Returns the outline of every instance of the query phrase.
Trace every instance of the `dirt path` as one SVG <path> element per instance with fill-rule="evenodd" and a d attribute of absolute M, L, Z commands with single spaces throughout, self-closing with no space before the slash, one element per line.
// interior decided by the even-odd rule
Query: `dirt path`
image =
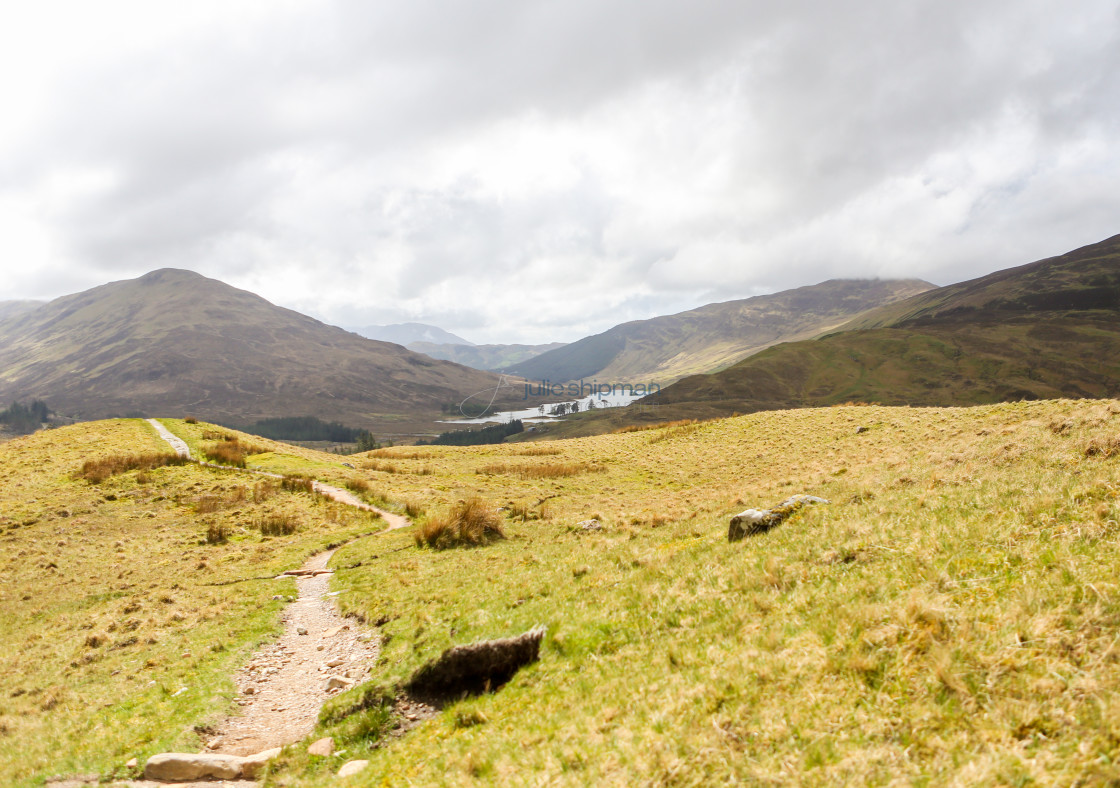
<path fill-rule="evenodd" d="M 157 419 L 151 418 L 147 420 L 149 424 L 155 428 L 160 437 L 174 449 L 179 456 L 189 458 L 191 455 L 189 448 L 185 441 L 176 436 L 172 433 L 160 422 Z"/>
<path fill-rule="evenodd" d="M 297 577 L 298 599 L 285 610 L 283 633 L 279 639 L 261 648 L 235 677 L 241 714 L 227 719 L 211 735 L 204 751 L 238 755 L 250 755 L 271 748 L 299 741 L 313 730 L 320 708 L 326 699 L 366 679 L 379 653 L 377 639 L 359 632 L 355 620 L 343 618 L 335 607 L 328 591 L 330 575 L 325 568 L 334 551 L 329 551 L 312 556 L 300 570 L 320 573 Z"/>
<path fill-rule="evenodd" d="M 246 756 L 303 739 L 313 730 L 322 704 L 329 698 L 365 680 L 380 651 L 377 639 L 361 631 L 354 620 L 342 617 L 332 601 L 334 594 L 328 591 L 331 572 L 326 568 L 334 550 L 312 555 L 297 572 L 298 599 L 285 610 L 281 638 L 262 647 L 235 677 L 241 713 L 228 718 L 210 732 L 204 752 Z M 350 506 L 380 514 L 387 524 L 386 532 L 411 524 L 407 518 L 367 504 L 347 490 L 314 481 L 315 492 Z M 155 419 L 147 420 L 181 456 L 191 456 L 186 444 Z M 200 786 L 253 786 L 250 781 L 200 782 Z M 264 471 L 229 469 L 254 475 L 279 476 Z M 134 786 L 169 785 L 136 780 Z"/>

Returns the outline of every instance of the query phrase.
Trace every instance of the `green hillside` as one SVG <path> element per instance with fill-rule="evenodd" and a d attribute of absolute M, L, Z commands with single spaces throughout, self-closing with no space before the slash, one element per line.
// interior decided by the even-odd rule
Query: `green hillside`
<path fill-rule="evenodd" d="M 503 538 L 483 548 L 438 550 L 420 546 L 408 530 L 345 544 L 332 559 L 338 603 L 382 643 L 372 680 L 327 701 L 318 728 L 272 763 L 265 786 L 328 786 L 347 760 L 370 762 L 348 785 L 620 785 L 801 784 L 1110 785 L 1120 780 L 1118 523 L 1120 518 L 1120 400 L 1063 400 L 948 409 L 859 406 L 780 411 L 529 446 L 391 448 L 349 458 L 352 470 L 331 456 L 251 438 L 250 467 L 307 474 L 393 498 L 428 526 L 465 497 L 501 508 Z M 49 773 L 125 776 L 124 761 L 170 747 L 196 750 L 206 725 L 233 708 L 229 676 L 278 625 L 287 585 L 270 577 L 316 548 L 370 529 L 364 517 L 258 477 L 191 465 L 122 472 L 97 482 L 76 477 L 86 460 L 160 447 L 148 425 L 133 420 L 75 425 L 0 444 L 4 562 L 0 567 L 0 737 L 0 781 L 14 785 L 40 784 Z M 409 720 L 393 701 L 417 669 L 453 645 L 519 634 L 540 623 L 548 627 L 539 658 L 491 693 L 443 699 L 430 720 Z M 825 498 L 766 534 L 729 544 L 728 517 L 748 507 L 768 507 L 796 492 Z M 300 523 L 291 537 L 265 537 L 251 523 L 285 511 Z M 165 420 L 197 452 L 215 427 Z M 308 755 L 309 742 L 333 736 L 334 755 Z M 206 534 L 226 526 L 229 541 L 209 543 Z"/>
<path fill-rule="evenodd" d="M 820 284 L 747 299 L 712 304 L 682 313 L 626 323 L 510 367 L 508 371 L 528 379 L 553 381 L 586 380 L 667 384 L 686 375 L 710 372 L 731 364 L 776 343 L 810 337 L 832 329 L 868 309 L 898 301 L 929 289 L 932 285 L 916 280 L 833 280 Z"/>
<path fill-rule="evenodd" d="M 689 377 L 649 398 L 646 406 L 661 406 L 663 418 L 835 404 L 849 401 L 920 405 L 978 404 L 1021 399 L 1116 396 L 1120 391 L 1120 240 L 1118 236 L 1071 253 L 924 293 L 908 300 L 867 313 L 833 333 L 814 340 L 778 345 L 713 375 Z"/>

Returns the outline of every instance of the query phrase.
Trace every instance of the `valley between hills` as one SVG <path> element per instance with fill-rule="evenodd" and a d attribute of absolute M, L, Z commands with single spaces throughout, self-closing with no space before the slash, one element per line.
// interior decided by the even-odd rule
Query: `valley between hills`
<path fill-rule="evenodd" d="M 942 288 L 919 282 L 834 281 L 622 326 L 541 354 L 499 373 L 467 367 L 327 325 L 192 272 L 164 269 L 43 304 L 0 304 L 0 396 L 15 402 L 0 421 L 50 427 L 0 441 L 0 783 L 13 786 L 132 784 L 166 752 L 238 755 L 276 743 L 251 780 L 265 786 L 351 785 L 586 784 L 1114 784 L 1120 781 L 1120 582 L 1120 235 L 1066 254 Z M 414 441 L 467 397 L 513 379 L 653 375 L 676 380 L 628 407 L 579 413 L 534 431 L 504 433 L 491 445 L 400 445 L 335 455 L 239 430 L 257 419 L 314 416 Z M 326 627 L 299 618 L 300 604 L 347 618 L 347 653 L 327 653 Z M 300 591 L 300 569 L 321 574 L 311 592 Z M 516 664 L 478 655 L 519 648 Z M 279 701 L 264 688 L 288 687 L 301 700 Z M 739 540 L 736 522 L 771 524 Z M 781 508 L 796 496 L 812 496 L 813 506 Z M 245 711 L 264 703 L 270 723 Z"/>

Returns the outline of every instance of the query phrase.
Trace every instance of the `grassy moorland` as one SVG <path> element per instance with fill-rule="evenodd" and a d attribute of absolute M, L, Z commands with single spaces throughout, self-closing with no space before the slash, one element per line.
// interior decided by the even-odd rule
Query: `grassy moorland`
<path fill-rule="evenodd" d="M 1120 779 L 1120 401 L 1052 401 L 949 409 L 846 407 L 769 413 L 542 445 L 382 450 L 359 459 L 371 483 L 436 516 L 457 501 L 477 495 L 506 508 L 505 539 L 484 547 L 438 551 L 417 547 L 407 531 L 342 548 L 338 562 L 364 565 L 334 576 L 343 607 L 379 624 L 384 642 L 380 682 L 391 688 L 449 645 L 520 633 L 541 622 L 549 627 L 540 660 L 493 694 L 451 702 L 438 717 L 400 737 L 383 738 L 375 691 L 349 693 L 332 702 L 321 731 L 335 736 L 343 753 L 324 760 L 293 746 L 269 778 L 269 785 L 328 785 L 342 760 L 368 757 L 372 765 L 348 784 L 725 784 L 1113 784 Z M 731 545 L 725 540 L 728 516 L 747 506 L 767 506 L 801 492 L 830 498 L 764 535 Z M 596 516 L 605 530 L 582 534 L 572 526 Z"/>
<path fill-rule="evenodd" d="M 337 553 L 335 583 L 341 606 L 376 626 L 384 641 L 377 682 L 390 692 L 448 646 L 548 627 L 540 658 L 495 693 L 448 703 L 438 716 L 397 737 L 381 690 L 363 686 L 330 700 L 317 735 L 334 735 L 339 752 L 325 759 L 292 745 L 270 771 L 268 786 L 329 786 L 340 763 L 358 757 L 372 762 L 350 785 L 585 784 L 1115 784 L 1120 777 L 1120 401 L 1031 402 L 951 409 L 860 406 L 774 412 L 544 444 L 385 449 L 344 459 L 237 435 L 256 444 L 247 464 L 305 473 L 389 496 L 424 522 L 476 495 L 503 509 L 505 539 L 472 549 L 431 550 L 404 531 L 346 545 Z M 255 504 L 255 484 L 230 472 L 187 466 L 124 472 L 95 485 L 72 476 L 91 455 L 161 449 L 142 421 L 77 425 L 0 445 L 5 545 L 2 592 L 0 774 L 16 785 L 53 771 L 109 771 L 132 755 L 198 744 L 193 729 L 229 708 L 228 673 L 277 625 L 276 581 L 207 585 L 291 566 L 316 545 L 369 526 L 303 494 L 279 490 Z M 806 508 L 769 534 L 728 544 L 727 517 L 745 507 L 771 505 L 794 493 L 818 494 L 833 503 Z M 300 513 L 301 532 L 265 540 L 251 525 L 263 511 Z M 216 427 L 166 420 L 198 450 Z M 227 544 L 205 544 L 216 523 L 232 528 Z M 584 533 L 575 524 L 598 518 L 604 530 Z"/>
<path fill-rule="evenodd" d="M 122 765 L 130 758 L 173 748 L 198 748 L 198 732 L 228 712 L 234 691 L 230 677 L 255 644 L 277 632 L 282 603 L 272 596 L 295 593 L 293 581 L 259 580 L 221 585 L 242 578 L 266 577 L 295 566 L 328 543 L 381 527 L 373 518 L 270 479 L 259 479 L 194 465 L 126 469 L 135 456 L 166 454 L 168 446 L 140 419 L 77 424 L 0 444 L 0 784 L 39 785 L 46 774 L 67 773 L 123 774 Z M 281 522 L 292 535 L 268 537 L 261 532 Z"/>

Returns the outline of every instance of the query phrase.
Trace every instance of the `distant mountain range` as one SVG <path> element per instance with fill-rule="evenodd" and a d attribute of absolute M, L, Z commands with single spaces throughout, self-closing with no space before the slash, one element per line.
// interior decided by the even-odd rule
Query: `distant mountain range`
<path fill-rule="evenodd" d="M 412 352 L 398 345 L 367 339 L 275 305 L 255 295 L 188 271 L 164 268 L 136 279 L 111 283 L 16 313 L 0 322 L 0 401 L 43 399 L 59 414 L 83 419 L 132 414 L 196 416 L 214 421 L 242 423 L 273 416 L 312 415 L 361 427 L 400 414 L 438 415 L 442 406 L 496 385 L 498 376 Z"/>
<path fill-rule="evenodd" d="M 1059 397 L 1115 397 L 1120 395 L 1120 235 L 1072 252 L 934 290 L 862 315 L 829 335 L 813 340 L 780 344 L 715 374 L 690 376 L 644 401 L 657 406 L 658 418 L 828 405 L 847 401 L 944 406 Z"/>
<path fill-rule="evenodd" d="M 351 328 L 347 329 L 364 337 L 380 341 L 395 343 L 406 347 L 413 343 L 420 342 L 439 345 L 473 346 L 473 343 L 434 325 L 412 322 L 382 325 L 372 325 L 359 328 Z"/>
<path fill-rule="evenodd" d="M 660 383 L 663 389 L 630 408 L 588 413 L 548 430 L 553 435 L 596 432 L 632 423 L 852 402 L 923 405 L 955 405 L 1053 397 L 1108 397 L 1120 395 L 1120 235 L 1069 253 L 938 289 L 922 281 L 838 280 L 617 326 L 603 333 L 525 359 L 509 360 L 541 346 L 479 346 L 438 342 L 419 346 L 482 366 L 500 366 L 529 380 Z M 62 416 L 86 419 L 129 414 L 187 415 L 234 424 L 272 417 L 311 415 L 360 427 L 432 421 L 446 407 L 498 385 L 499 375 L 421 354 L 395 343 L 369 339 L 272 304 L 259 297 L 189 271 L 162 269 L 133 280 L 115 282 L 48 302 L 0 302 L 0 403 L 41 399 Z M 465 340 L 420 323 L 423 335 Z M 513 387 L 495 405 L 512 404 L 520 393 Z"/>
<path fill-rule="evenodd" d="M 434 358 L 451 361 L 482 370 L 498 371 L 538 356 L 549 351 L 565 346 L 565 343 L 553 343 L 541 345 L 505 344 L 471 345 L 437 344 L 417 341 L 409 343 L 408 348 Z"/>
<path fill-rule="evenodd" d="M 807 338 L 833 329 L 866 310 L 905 299 L 935 287 L 921 280 L 833 280 L 774 294 L 708 305 L 677 314 L 626 323 L 506 368 L 508 372 L 532 380 L 566 381 L 595 379 L 604 382 L 654 382 L 663 386 L 689 374 L 712 372 L 778 343 Z"/>
<path fill-rule="evenodd" d="M 436 359 L 450 361 L 480 370 L 495 371 L 524 361 L 564 345 L 564 343 L 552 343 L 543 345 L 501 344 L 477 345 L 437 326 L 421 323 L 410 322 L 397 324 L 367 326 L 362 328 L 348 329 L 368 338 L 400 344 L 409 349 Z"/>

